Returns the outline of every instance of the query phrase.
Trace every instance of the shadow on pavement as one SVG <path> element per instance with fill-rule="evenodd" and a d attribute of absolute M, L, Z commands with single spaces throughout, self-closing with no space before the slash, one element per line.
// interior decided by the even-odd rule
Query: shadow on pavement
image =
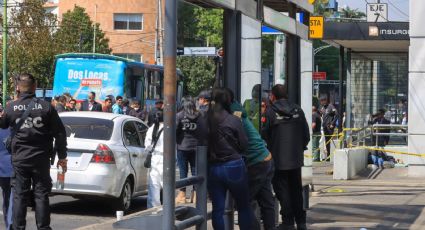
<path fill-rule="evenodd" d="M 425 206 L 401 205 L 390 205 L 391 201 L 388 201 L 389 205 L 365 204 L 327 204 L 319 203 L 313 206 L 308 213 L 308 222 L 310 223 L 311 229 L 358 229 L 362 227 L 369 229 L 409 229 L 421 214 Z"/>
<path fill-rule="evenodd" d="M 50 205 L 52 214 L 69 215 L 94 216 L 99 217 L 115 217 L 116 211 L 112 205 L 110 200 L 98 200 L 74 199 L 76 200 L 66 201 L 54 203 Z M 127 213 L 130 214 L 145 210 L 147 205 L 146 197 L 139 197 L 132 200 L 132 204 L 129 212 Z"/>

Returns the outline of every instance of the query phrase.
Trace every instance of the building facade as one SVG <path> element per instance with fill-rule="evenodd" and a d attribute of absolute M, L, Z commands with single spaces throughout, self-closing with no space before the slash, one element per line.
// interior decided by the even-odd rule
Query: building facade
<path fill-rule="evenodd" d="M 118 1 L 104 0 L 48 0 L 45 4 L 46 10 L 57 15 L 59 20 L 61 20 L 61 16 L 68 11 L 71 11 L 76 5 L 85 8 L 92 21 L 100 24 L 100 27 L 109 40 L 109 45 L 112 50 L 112 54 L 139 61 L 153 64 L 155 63 L 156 31 L 157 12 L 158 0 L 143 1 L 137 0 L 122 0 Z"/>

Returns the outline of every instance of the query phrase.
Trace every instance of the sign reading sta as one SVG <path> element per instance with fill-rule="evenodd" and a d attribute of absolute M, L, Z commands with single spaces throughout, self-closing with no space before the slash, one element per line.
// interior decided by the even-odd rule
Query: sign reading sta
<path fill-rule="evenodd" d="M 324 24 L 324 20 L 323 16 L 311 16 L 309 22 L 309 38 L 312 39 L 321 39 L 323 38 Z"/>

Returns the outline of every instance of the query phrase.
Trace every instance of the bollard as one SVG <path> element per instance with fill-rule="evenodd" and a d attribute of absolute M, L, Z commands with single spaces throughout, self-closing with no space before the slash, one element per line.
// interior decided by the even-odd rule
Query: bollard
<path fill-rule="evenodd" d="M 207 230 L 207 176 L 208 172 L 207 165 L 207 146 L 197 146 L 196 159 L 196 168 L 195 166 L 196 175 L 204 178 L 203 182 L 195 185 L 196 197 L 196 209 L 198 210 L 199 214 L 200 215 L 204 217 L 204 221 L 196 226 L 196 230 Z"/>

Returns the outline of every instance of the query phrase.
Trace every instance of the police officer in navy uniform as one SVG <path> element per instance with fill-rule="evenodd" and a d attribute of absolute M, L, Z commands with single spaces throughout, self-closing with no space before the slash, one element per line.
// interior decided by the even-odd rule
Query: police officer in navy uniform
<path fill-rule="evenodd" d="M 21 74 L 17 80 L 17 89 L 19 96 L 18 100 L 12 102 L 7 105 L 0 119 L 0 128 L 11 128 L 13 133 L 13 129 L 31 103 L 31 110 L 28 117 L 14 136 L 11 141 L 12 163 L 14 171 L 12 178 L 13 200 L 14 204 L 13 211 L 13 222 L 12 229 L 25 229 L 26 225 L 26 220 L 27 204 L 29 203 L 31 186 L 33 187 L 35 198 L 35 216 L 38 229 L 42 230 L 51 229 L 50 224 L 50 217 L 49 200 L 48 196 L 51 191 L 52 185 L 50 175 L 50 163 L 53 156 L 53 138 L 55 141 L 55 148 L 59 157 L 58 164 L 66 170 L 67 145 L 65 128 L 59 117 L 57 112 L 49 102 L 35 98 L 36 81 L 31 74 Z M 35 100 L 35 104 L 30 102 Z"/>

